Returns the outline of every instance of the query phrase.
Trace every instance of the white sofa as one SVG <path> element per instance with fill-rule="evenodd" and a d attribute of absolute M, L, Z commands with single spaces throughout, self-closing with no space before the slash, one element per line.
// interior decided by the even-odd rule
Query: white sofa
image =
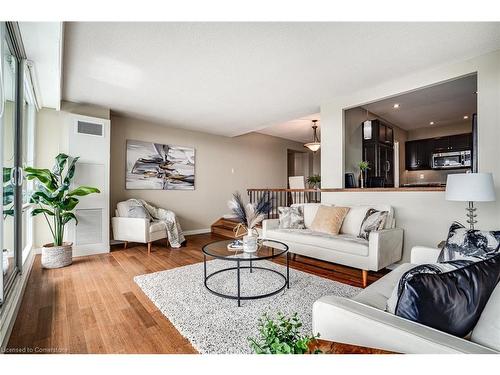
<path fill-rule="evenodd" d="M 333 296 L 325 296 L 316 301 L 313 306 L 313 333 L 319 333 L 322 339 L 382 349 L 402 353 L 438 354 L 443 353 L 498 353 L 500 349 L 500 284 L 496 287 L 471 335 L 469 340 L 457 337 L 412 321 L 404 319 L 385 311 L 387 301 L 403 273 L 418 264 L 435 263 L 439 254 L 439 249 L 420 247 L 413 247 L 411 255 L 411 263 L 402 264 L 391 272 L 369 286 L 352 299 Z"/>
<path fill-rule="evenodd" d="M 115 217 L 112 217 L 112 223 L 113 237 L 115 240 L 124 241 L 124 246 L 126 249 L 128 242 L 148 243 L 148 255 L 151 251 L 152 242 L 161 239 L 167 238 L 167 233 L 164 224 L 160 222 L 152 222 L 147 218 L 136 218 L 128 217 L 130 202 L 126 201 L 118 202 L 115 212 Z"/>
<path fill-rule="evenodd" d="M 377 271 L 400 260 L 402 256 L 403 238 L 403 230 L 395 227 L 394 211 L 391 206 L 383 205 L 353 205 L 344 220 L 339 235 L 331 235 L 312 231 L 310 227 L 318 208 L 321 204 L 317 203 L 300 204 L 303 208 L 305 229 L 279 229 L 279 219 L 263 220 L 262 237 L 268 239 L 272 239 L 284 242 L 289 246 L 290 253 L 297 254 L 339 264 L 361 269 L 363 278 L 363 286 L 366 286 L 368 271 Z M 384 230 L 370 232 L 368 241 L 358 237 L 362 222 L 369 208 L 390 212 Z"/>

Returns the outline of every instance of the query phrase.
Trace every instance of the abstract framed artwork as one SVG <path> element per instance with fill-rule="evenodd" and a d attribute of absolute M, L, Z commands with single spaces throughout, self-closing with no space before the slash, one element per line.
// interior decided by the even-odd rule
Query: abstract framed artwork
<path fill-rule="evenodd" d="M 126 157 L 126 189 L 173 190 L 194 190 L 195 186 L 195 149 L 190 147 L 186 147 L 132 140 L 127 140 Z"/>

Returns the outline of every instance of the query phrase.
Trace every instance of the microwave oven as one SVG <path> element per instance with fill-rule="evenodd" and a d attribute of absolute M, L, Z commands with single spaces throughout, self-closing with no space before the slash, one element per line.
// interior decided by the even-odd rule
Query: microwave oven
<path fill-rule="evenodd" d="M 472 164 L 471 157 L 471 153 L 470 149 L 465 151 L 461 151 L 441 153 L 434 153 L 432 156 L 432 168 L 436 169 L 466 168 L 469 167 L 470 168 Z"/>

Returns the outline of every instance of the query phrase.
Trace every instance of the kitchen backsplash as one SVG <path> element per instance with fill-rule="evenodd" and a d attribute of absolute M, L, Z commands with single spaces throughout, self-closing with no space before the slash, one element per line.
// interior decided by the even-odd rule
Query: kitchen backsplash
<path fill-rule="evenodd" d="M 447 176 L 448 174 L 465 173 L 467 170 L 433 170 L 411 171 L 405 171 L 400 182 L 400 185 L 405 184 L 438 183 L 446 183 Z"/>

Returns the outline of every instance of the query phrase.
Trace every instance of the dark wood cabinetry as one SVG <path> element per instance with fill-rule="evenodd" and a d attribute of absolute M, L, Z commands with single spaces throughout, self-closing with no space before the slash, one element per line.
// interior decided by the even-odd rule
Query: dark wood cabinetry
<path fill-rule="evenodd" d="M 368 187 L 370 187 L 370 181 L 383 180 L 383 185 L 387 187 L 394 187 L 394 172 L 393 168 L 394 152 L 393 146 L 394 144 L 394 135 L 393 128 L 389 125 L 379 120 L 371 120 L 371 129 L 363 127 L 363 160 L 368 161 L 370 168 L 366 174 L 366 182 Z"/>
<path fill-rule="evenodd" d="M 431 167 L 433 148 L 432 140 L 427 139 L 421 140 L 409 141 L 405 143 L 405 166 L 407 170 L 419 170 L 430 169 Z"/>
<path fill-rule="evenodd" d="M 456 135 L 410 141 L 405 142 L 405 166 L 407 170 L 424 170 L 432 168 L 432 153 L 441 153 L 457 151 L 472 150 L 472 133 Z"/>

